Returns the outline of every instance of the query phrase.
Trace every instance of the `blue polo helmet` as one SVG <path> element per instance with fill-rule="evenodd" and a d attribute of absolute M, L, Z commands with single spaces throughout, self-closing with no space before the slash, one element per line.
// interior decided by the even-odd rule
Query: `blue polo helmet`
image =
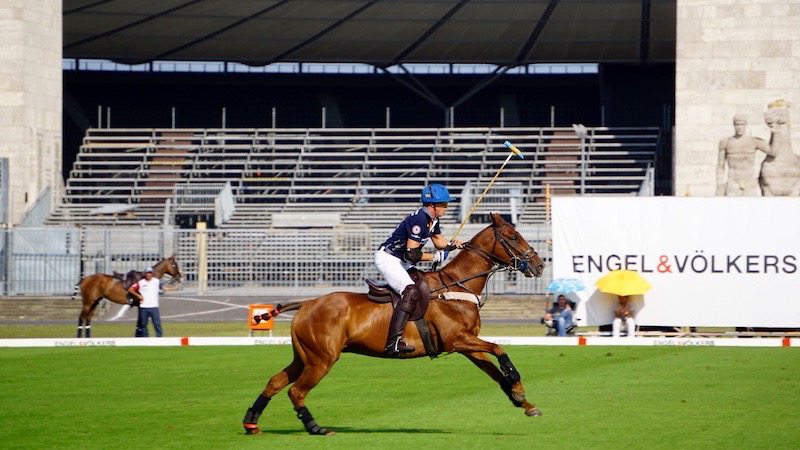
<path fill-rule="evenodd" d="M 447 188 L 440 184 L 431 184 L 423 187 L 421 194 L 421 201 L 423 204 L 434 203 L 445 203 L 455 201 L 455 198 L 451 196 Z"/>

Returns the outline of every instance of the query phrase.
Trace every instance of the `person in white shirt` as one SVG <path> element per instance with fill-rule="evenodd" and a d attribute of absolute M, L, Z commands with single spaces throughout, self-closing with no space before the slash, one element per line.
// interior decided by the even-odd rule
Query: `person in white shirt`
<path fill-rule="evenodd" d="M 145 271 L 144 278 L 140 280 L 129 288 L 129 292 L 135 297 L 139 299 L 139 312 L 135 337 L 149 337 L 147 326 L 148 319 L 152 320 L 153 325 L 157 337 L 162 337 L 163 333 L 160 319 L 159 298 L 160 280 L 154 277 L 152 268 L 148 267 Z"/>

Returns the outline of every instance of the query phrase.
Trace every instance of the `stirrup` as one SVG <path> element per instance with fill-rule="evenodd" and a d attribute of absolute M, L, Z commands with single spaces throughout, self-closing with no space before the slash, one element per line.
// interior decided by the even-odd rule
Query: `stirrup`
<path fill-rule="evenodd" d="M 410 353 L 415 351 L 415 348 L 406 344 L 401 336 L 399 336 L 393 342 L 389 342 L 386 346 L 384 350 L 384 354 L 395 356 L 399 355 L 401 353 Z"/>

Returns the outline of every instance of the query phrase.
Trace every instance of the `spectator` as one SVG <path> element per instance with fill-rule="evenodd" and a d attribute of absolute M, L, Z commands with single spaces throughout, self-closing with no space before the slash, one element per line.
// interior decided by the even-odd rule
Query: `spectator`
<path fill-rule="evenodd" d="M 635 335 L 636 325 L 633 315 L 633 311 L 629 308 L 629 296 L 619 296 L 618 305 L 615 309 L 614 314 L 615 316 L 612 322 L 612 337 L 620 337 L 622 328 L 625 328 L 627 337 L 632 337 Z"/>
<path fill-rule="evenodd" d="M 558 336 L 567 336 L 568 332 L 574 327 L 572 306 L 565 295 L 561 294 L 557 296 L 557 302 L 547 311 L 542 321 L 550 328 L 555 328 Z"/>
<path fill-rule="evenodd" d="M 144 278 L 140 280 L 130 287 L 128 291 L 136 297 L 139 301 L 139 312 L 135 337 L 148 337 L 149 335 L 147 328 L 148 319 L 152 320 L 153 325 L 157 337 L 162 337 L 163 333 L 160 319 L 159 298 L 160 280 L 154 277 L 152 268 L 148 267 L 145 271 Z"/>

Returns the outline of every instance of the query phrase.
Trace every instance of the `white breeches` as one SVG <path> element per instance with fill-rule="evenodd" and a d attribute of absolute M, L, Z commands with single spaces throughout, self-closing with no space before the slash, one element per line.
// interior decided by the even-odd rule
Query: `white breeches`
<path fill-rule="evenodd" d="M 384 278 L 395 292 L 402 294 L 406 286 L 415 284 L 407 272 L 408 268 L 412 267 L 412 264 L 405 262 L 382 250 L 378 250 L 375 254 L 375 265 Z"/>

